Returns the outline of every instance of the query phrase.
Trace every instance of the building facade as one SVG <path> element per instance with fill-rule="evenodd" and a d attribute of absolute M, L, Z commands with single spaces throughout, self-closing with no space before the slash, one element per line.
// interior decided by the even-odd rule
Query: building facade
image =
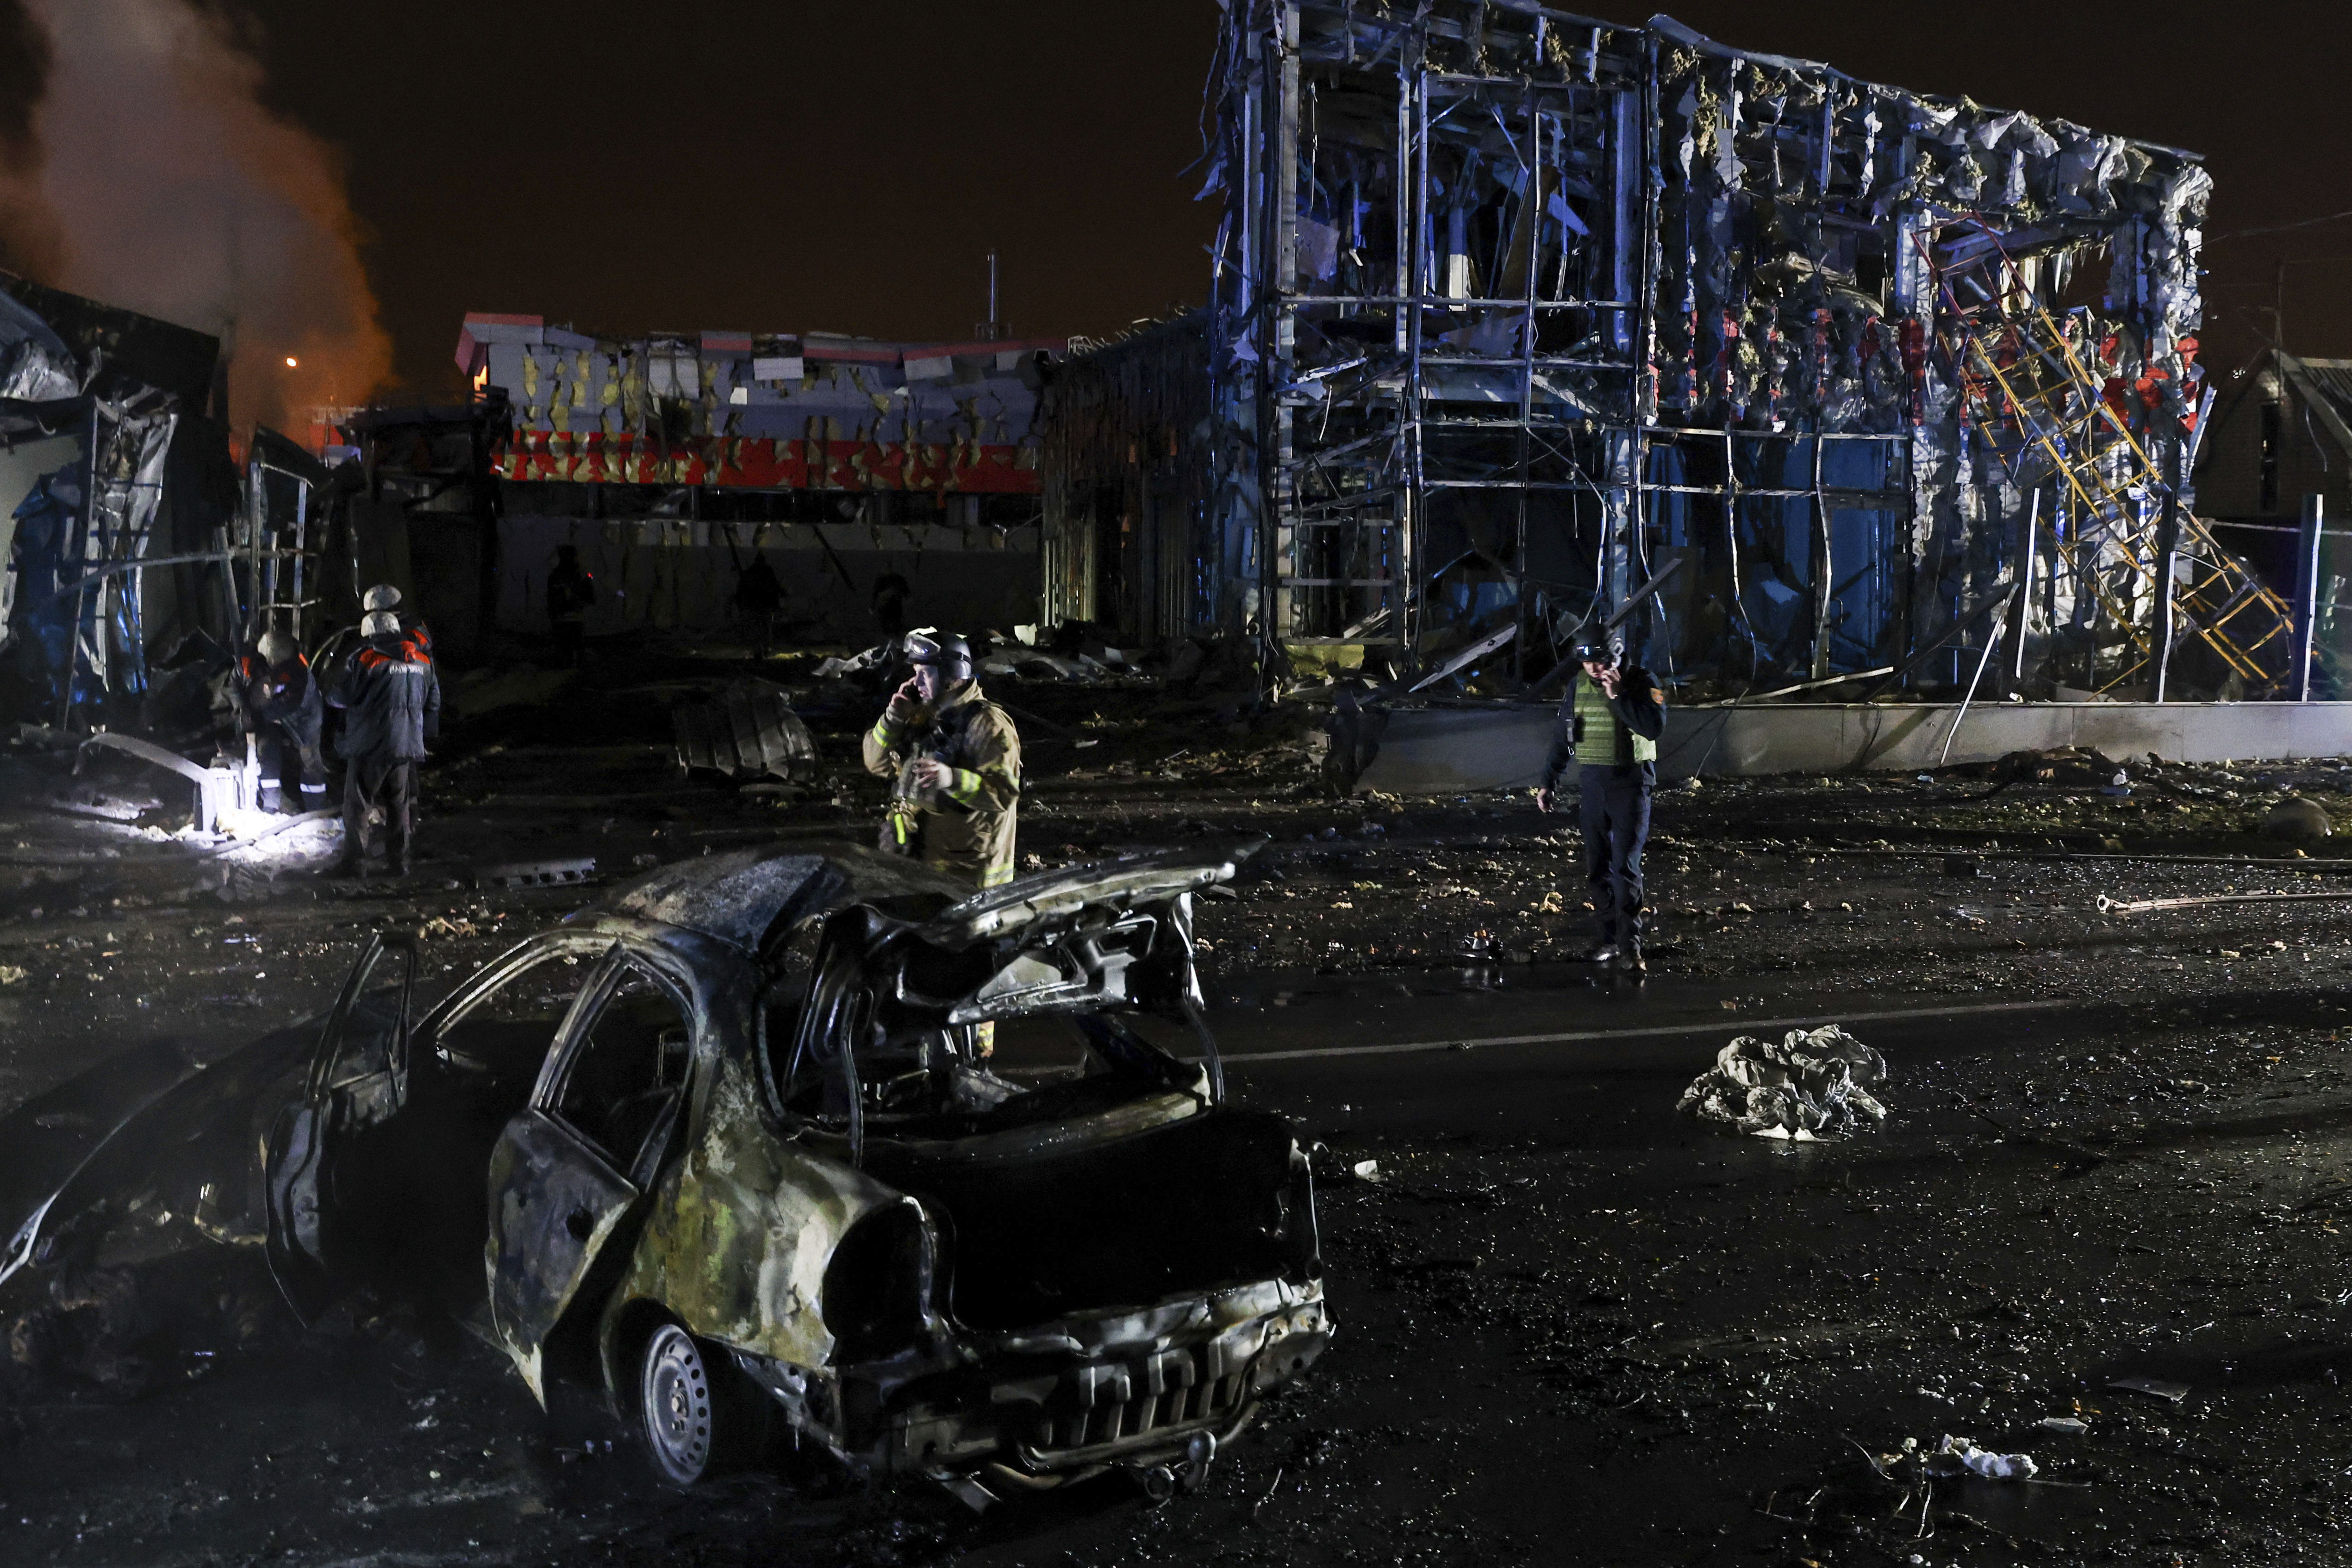
<path fill-rule="evenodd" d="M 1567 631 L 1665 579 L 1628 627 L 1678 686 L 1724 694 L 1889 676 L 1914 689 L 1969 685 L 1989 666 L 2011 689 L 2153 690 L 2186 644 L 2205 683 L 2265 690 L 2284 677 L 2284 605 L 2199 523 L 2181 464 L 2206 397 L 2195 355 L 2200 230 L 2211 182 L 2195 155 L 2049 119 L 1860 81 L 1823 65 L 1725 47 L 1663 17 L 1632 27 L 1511 0 L 1438 0 L 1406 9 L 1327 0 L 1233 0 L 1212 78 L 1212 189 L 1224 198 L 1209 328 L 1216 492 L 1206 533 L 1246 536 L 1208 591 L 1227 630 L 1255 619 L 1276 646 L 1361 645 L 1412 669 L 1503 633 L 1486 679 L 1514 687 L 1549 667 Z"/>

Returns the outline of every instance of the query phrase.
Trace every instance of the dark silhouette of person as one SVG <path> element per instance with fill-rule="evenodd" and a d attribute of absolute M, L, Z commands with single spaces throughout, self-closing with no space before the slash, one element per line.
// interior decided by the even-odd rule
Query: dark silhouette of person
<path fill-rule="evenodd" d="M 755 552 L 750 563 L 740 570 L 733 600 L 756 658 L 766 659 L 772 648 L 776 613 L 785 598 L 782 584 L 763 554 Z"/>
<path fill-rule="evenodd" d="M 872 589 L 871 603 L 873 612 L 884 640 L 895 647 L 902 642 L 908 630 L 908 602 L 911 595 L 911 584 L 899 574 L 888 573 L 877 578 Z"/>
<path fill-rule="evenodd" d="M 576 546 L 567 544 L 558 547 L 556 563 L 551 568 L 546 584 L 546 601 L 553 643 L 564 663 L 576 665 L 580 659 L 584 633 L 585 611 L 596 601 L 593 575 L 580 566 Z"/>

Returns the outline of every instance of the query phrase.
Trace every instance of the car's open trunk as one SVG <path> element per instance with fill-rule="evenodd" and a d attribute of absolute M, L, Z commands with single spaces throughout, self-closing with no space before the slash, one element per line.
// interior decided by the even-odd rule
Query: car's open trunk
<path fill-rule="evenodd" d="M 1285 1119 L 1269 1113 L 1217 1110 L 1117 1139 L 1054 1152 L 1006 1152 L 974 1159 L 952 1142 L 925 1144 L 877 1138 L 868 1147 L 866 1166 L 874 1176 L 920 1198 L 950 1223 L 951 1309 L 960 1321 L 979 1329 L 1019 1329 L 1082 1310 L 1150 1303 L 1171 1295 L 1281 1276 L 1289 1270 L 1288 1226 L 1302 1222 L 1286 1212 L 1292 1133 Z"/>

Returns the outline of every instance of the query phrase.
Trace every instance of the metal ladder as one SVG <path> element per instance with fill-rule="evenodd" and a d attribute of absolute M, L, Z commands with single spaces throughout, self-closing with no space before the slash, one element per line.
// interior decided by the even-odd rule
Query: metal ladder
<path fill-rule="evenodd" d="M 2050 534 L 2052 548 L 2127 637 L 2136 656 L 2101 689 L 2120 685 L 2146 669 L 2154 657 L 2154 630 L 2133 607 L 2165 591 L 2160 500 L 2172 487 L 2158 458 L 2107 401 L 2104 381 L 2087 364 L 2074 336 L 2021 279 L 2016 263 L 1996 246 L 1963 262 L 1937 269 L 1943 344 L 1958 370 L 1966 415 L 2021 485 L 2027 454 L 2039 455 L 2078 520 L 2074 530 Z M 2199 636 L 2227 667 L 2254 687 L 2274 684 L 2286 678 L 2293 643 L 2291 607 L 2219 542 L 2207 524 L 2182 507 L 2175 513 L 2177 559 L 2188 568 L 2172 584 L 2178 626 Z M 1960 300 L 1964 288 L 1980 297 L 1972 306 Z M 2134 592 L 2119 593 L 2114 576 L 2121 576 Z"/>

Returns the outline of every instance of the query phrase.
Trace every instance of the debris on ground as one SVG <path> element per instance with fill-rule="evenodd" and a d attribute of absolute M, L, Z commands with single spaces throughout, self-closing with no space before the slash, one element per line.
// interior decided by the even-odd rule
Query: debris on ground
<path fill-rule="evenodd" d="M 595 874 L 596 863 L 593 856 L 477 867 L 472 873 L 473 885 L 478 889 L 556 886 L 583 882 Z"/>
<path fill-rule="evenodd" d="M 2032 1480 L 2041 1468 L 2029 1455 L 2000 1453 L 1981 1447 L 1967 1437 L 1946 1435 L 1933 1451 L 1925 1455 L 1925 1468 L 1929 1475 L 1937 1477 L 1969 1475 L 1993 1480 Z"/>
<path fill-rule="evenodd" d="M 2326 808 L 2316 802 L 2300 795 L 2291 795 L 2269 811 L 2263 823 L 2262 831 L 2268 837 L 2294 839 L 2307 839 L 2329 837 L 2332 833 L 2332 821 Z"/>
<path fill-rule="evenodd" d="M 1886 1081 L 1886 1067 L 1880 1055 L 1833 1024 L 1810 1031 L 1792 1030 L 1777 1045 L 1747 1035 L 1736 1038 L 1719 1053 L 1715 1066 L 1696 1079 L 1677 1106 L 1678 1111 L 1740 1133 L 1798 1140 L 1834 1138 L 1884 1121 L 1886 1110 L 1871 1091 Z"/>
<path fill-rule="evenodd" d="M 729 776 L 767 774 L 789 781 L 814 776 L 820 766 L 814 740 L 781 688 L 764 680 L 743 679 L 728 682 L 713 702 L 678 708 L 673 715 L 679 765 L 683 770 L 709 769 Z"/>

